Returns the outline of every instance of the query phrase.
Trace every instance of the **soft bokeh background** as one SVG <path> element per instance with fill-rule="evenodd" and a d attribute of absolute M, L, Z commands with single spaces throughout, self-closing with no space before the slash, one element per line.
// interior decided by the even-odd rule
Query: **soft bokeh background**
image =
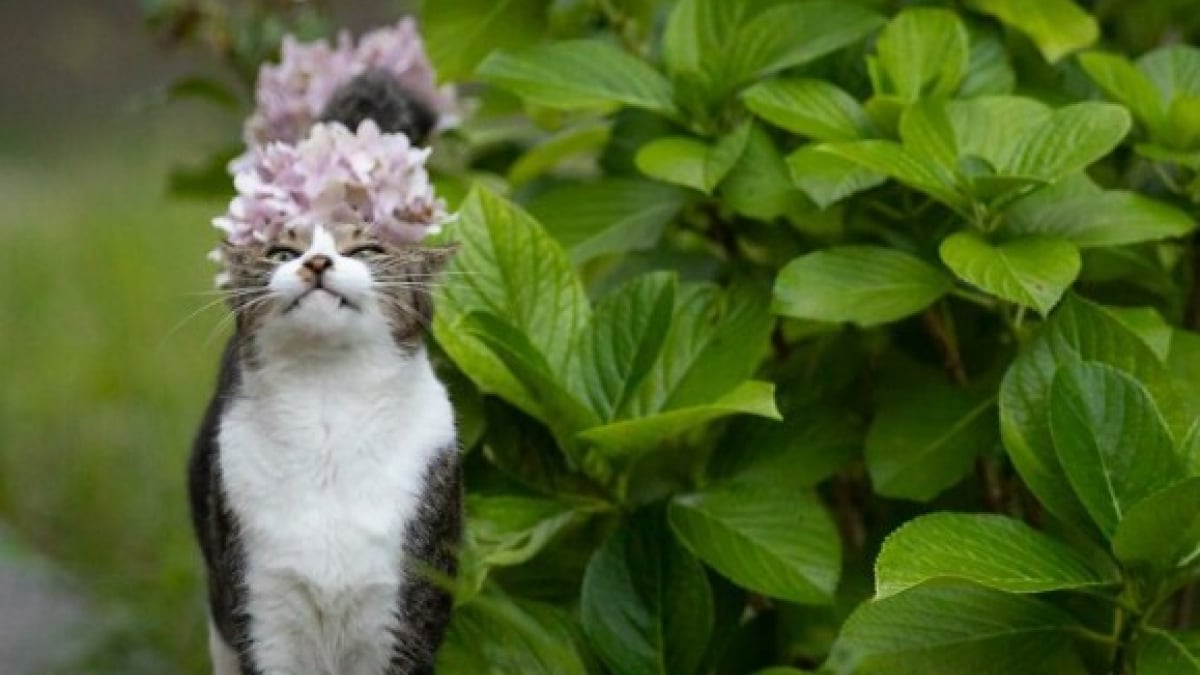
<path fill-rule="evenodd" d="M 237 136 L 238 115 L 199 103 L 163 105 L 162 91 L 174 76 L 210 67 L 157 45 L 143 28 L 137 2 L 81 0 L 26 3 L 0 1 L 0 266 L 0 620 L 0 675 L 32 673 L 202 673 L 207 662 L 198 554 L 193 549 L 184 493 L 184 469 L 192 433 L 209 392 L 219 350 L 228 325 L 211 289 L 213 269 L 204 256 L 216 239 L 208 221 L 225 207 L 221 200 L 191 201 L 167 196 L 164 183 L 170 166 L 201 160 Z M 358 28 L 396 17 L 399 6 L 376 2 L 338 2 L 338 22 Z"/>

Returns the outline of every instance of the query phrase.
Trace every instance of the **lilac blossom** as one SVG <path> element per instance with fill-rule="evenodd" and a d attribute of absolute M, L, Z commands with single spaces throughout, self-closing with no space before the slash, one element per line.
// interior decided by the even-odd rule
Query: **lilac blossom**
<path fill-rule="evenodd" d="M 286 229 L 309 229 L 318 224 L 354 223 L 369 226 L 378 236 L 398 244 L 415 243 L 433 231 L 447 218 L 444 202 L 436 196 L 424 165 L 430 149 L 413 147 L 404 134 L 384 134 L 372 120 L 365 120 L 354 133 L 339 123 L 317 123 L 307 138 L 296 144 L 277 142 L 252 148 L 239 165 L 233 180 L 237 193 L 226 214 L 213 220 L 213 225 L 225 232 L 227 241 L 235 245 L 272 240 Z"/>
<path fill-rule="evenodd" d="M 392 27 L 378 29 L 365 34 L 356 44 L 348 31 L 341 31 L 334 46 L 324 39 L 302 44 L 289 35 L 283 39 L 280 64 L 264 64 L 257 79 L 255 112 L 246 122 L 244 133 L 246 143 L 251 148 L 277 141 L 295 143 L 304 137 L 336 90 L 367 70 L 380 69 L 394 74 L 405 89 L 428 104 L 437 114 L 439 129 L 451 125 L 457 118 L 457 105 L 452 87 L 437 88 L 435 73 L 426 53 L 415 20 L 407 16 Z"/>

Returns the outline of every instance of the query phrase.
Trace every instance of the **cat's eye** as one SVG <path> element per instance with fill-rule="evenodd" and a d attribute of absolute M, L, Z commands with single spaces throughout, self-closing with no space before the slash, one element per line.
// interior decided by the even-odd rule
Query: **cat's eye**
<path fill-rule="evenodd" d="M 384 249 L 377 245 L 363 245 L 351 249 L 344 254 L 345 256 L 362 260 L 371 258 L 385 253 Z"/>
<path fill-rule="evenodd" d="M 277 263 L 285 263 L 300 257 L 301 252 L 290 247 L 276 246 L 268 250 L 265 257 L 269 261 Z"/>

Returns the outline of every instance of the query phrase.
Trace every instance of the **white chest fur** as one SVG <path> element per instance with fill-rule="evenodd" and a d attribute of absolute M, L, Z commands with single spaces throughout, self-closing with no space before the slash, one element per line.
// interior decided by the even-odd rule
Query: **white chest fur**
<path fill-rule="evenodd" d="M 228 407 L 219 431 L 221 477 L 242 532 L 255 663 L 266 675 L 303 675 L 323 673 L 377 675 L 385 671 L 391 648 L 390 631 L 397 606 L 404 532 L 417 507 L 427 468 L 437 453 L 454 442 L 453 415 L 445 391 L 434 376 L 424 354 L 404 359 L 393 353 L 259 371 L 247 377 L 240 397 Z"/>

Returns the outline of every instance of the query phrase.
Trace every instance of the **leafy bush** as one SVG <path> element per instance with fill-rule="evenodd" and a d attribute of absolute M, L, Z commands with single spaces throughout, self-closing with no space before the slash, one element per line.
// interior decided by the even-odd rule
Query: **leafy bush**
<path fill-rule="evenodd" d="M 477 110 L 434 149 L 441 191 L 461 208 L 447 236 L 463 244 L 442 285 L 433 332 L 460 415 L 468 470 L 470 523 L 458 612 L 444 655 L 444 673 L 854 673 L 1200 673 L 1200 638 L 1189 632 L 1200 541 L 1200 277 L 1194 215 L 1200 196 L 1200 49 L 1170 43 L 1197 36 L 1200 23 L 1185 1 L 972 0 L 940 4 L 835 0 L 458 0 L 426 3 L 421 18 L 432 56 L 447 80 L 467 82 Z"/>

